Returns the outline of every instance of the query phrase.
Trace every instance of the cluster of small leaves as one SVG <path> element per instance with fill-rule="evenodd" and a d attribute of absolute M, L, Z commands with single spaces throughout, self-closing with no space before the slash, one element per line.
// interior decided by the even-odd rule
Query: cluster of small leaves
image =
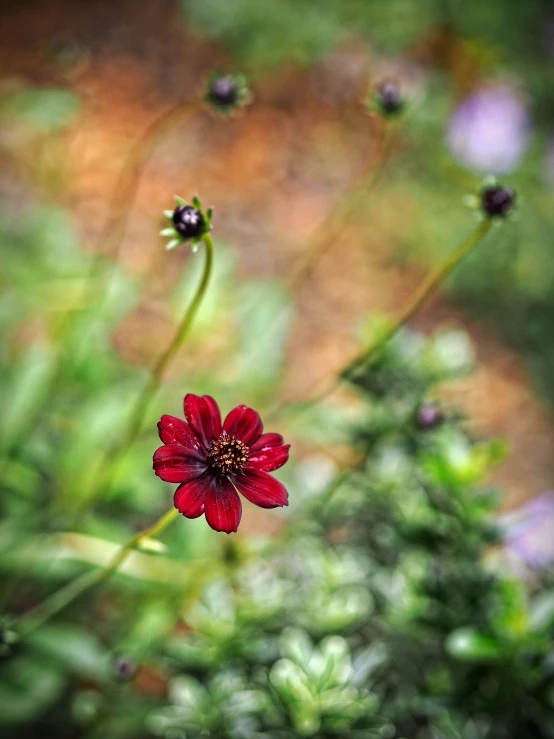
<path fill-rule="evenodd" d="M 427 340 L 405 331 L 359 374 L 355 384 L 364 397 L 366 410 L 352 431 L 352 442 L 363 454 L 356 468 L 302 503 L 304 508 L 282 544 L 273 544 L 262 564 L 237 564 L 230 579 L 214 583 L 182 614 L 188 632 L 166 642 L 166 667 L 173 673 L 170 706 L 153 713 L 150 727 L 167 738 L 180 729 L 187 737 L 284 737 L 315 736 L 501 739 L 514 736 L 550 739 L 554 725 L 552 641 L 554 634 L 554 594 L 547 589 L 537 592 L 511 574 L 507 566 L 491 566 L 489 552 L 502 541 L 495 521 L 499 492 L 484 482 L 492 464 L 502 457 L 502 444 L 471 438 L 456 412 L 432 404 L 437 383 L 467 373 L 474 361 L 466 337 L 459 332 L 439 333 Z M 433 423 L 421 425 L 421 408 L 434 408 Z"/>

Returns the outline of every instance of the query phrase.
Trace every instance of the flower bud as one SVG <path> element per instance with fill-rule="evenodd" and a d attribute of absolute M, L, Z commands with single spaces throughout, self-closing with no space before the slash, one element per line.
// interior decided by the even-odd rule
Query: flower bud
<path fill-rule="evenodd" d="M 167 245 L 167 249 L 171 249 L 187 241 L 192 241 L 193 251 L 196 251 L 198 242 L 211 230 L 211 222 L 212 212 L 211 208 L 204 211 L 196 195 L 190 204 L 186 203 L 183 199 L 176 197 L 176 206 L 174 210 L 168 210 L 164 211 L 165 217 L 170 221 L 172 225 L 162 230 L 160 234 L 171 239 Z"/>
<path fill-rule="evenodd" d="M 114 676 L 119 680 L 125 682 L 133 679 L 137 672 L 137 665 L 135 661 L 128 657 L 124 656 L 119 656 L 114 660 L 113 667 Z"/>
<path fill-rule="evenodd" d="M 214 80 L 208 91 L 209 98 L 217 105 L 227 107 L 233 107 L 236 103 L 239 91 L 237 82 L 231 76 L 223 76 Z"/>
<path fill-rule="evenodd" d="M 421 405 L 416 414 L 416 419 L 415 419 L 417 427 L 421 430 L 432 430 L 441 425 L 444 421 L 444 415 L 440 407 L 436 404 L 432 403 Z"/>
<path fill-rule="evenodd" d="M 513 209 L 515 204 L 516 196 L 515 191 L 507 187 L 500 185 L 489 185 L 481 193 L 481 208 L 488 217 L 506 217 Z"/>
<path fill-rule="evenodd" d="M 191 239 L 199 236 L 205 231 L 205 220 L 201 211 L 189 205 L 180 205 L 175 208 L 172 218 L 176 232 L 185 239 Z"/>
<path fill-rule="evenodd" d="M 209 105 L 220 113 L 226 115 L 247 104 L 250 100 L 250 93 L 246 82 L 246 78 L 240 75 L 213 73 L 208 80 L 207 88 L 205 96 L 205 100 Z"/>
<path fill-rule="evenodd" d="M 374 99 L 377 106 L 383 115 L 388 116 L 393 116 L 399 114 L 404 107 L 405 101 L 403 97 L 398 83 L 393 80 L 383 80 L 376 86 L 374 94 Z"/>

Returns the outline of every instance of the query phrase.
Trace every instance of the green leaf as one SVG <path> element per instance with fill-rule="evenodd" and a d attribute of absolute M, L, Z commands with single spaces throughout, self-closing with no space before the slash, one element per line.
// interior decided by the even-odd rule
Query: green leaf
<path fill-rule="evenodd" d="M 504 651 L 502 647 L 493 637 L 485 635 L 470 627 L 463 627 L 452 632 L 448 637 L 445 644 L 447 652 L 453 657 L 461 661 L 474 662 L 495 662 L 500 660 L 504 655 Z"/>
<path fill-rule="evenodd" d="M 307 634 L 302 630 L 291 627 L 285 630 L 281 637 L 281 648 L 282 654 L 298 664 L 306 667 L 313 652 L 313 646 L 311 641 Z"/>
<path fill-rule="evenodd" d="M 37 424 L 40 412 L 49 397 L 50 389 L 55 370 L 56 356 L 46 345 L 34 344 L 27 349 L 12 366 L 11 380 L 5 380 L 2 395 L 2 414 L 0 414 L 0 448 L 11 447 L 24 432 L 33 425 Z"/>
<path fill-rule="evenodd" d="M 105 674 L 108 661 L 108 653 L 93 634 L 81 627 L 69 624 L 47 624 L 27 637 L 29 643 L 41 654 L 61 667 L 70 672 L 86 678 L 102 678 Z"/>
<path fill-rule="evenodd" d="M 49 664 L 39 657 L 34 655 L 12 658 L 2 666 L 0 673 L 0 725 L 4 725 L 30 723 L 55 702 L 60 696 L 65 684 L 65 678 L 62 672 L 56 665 Z"/>
<path fill-rule="evenodd" d="M 284 351 L 292 318 L 292 306 L 289 297 L 282 287 L 273 281 L 260 281 L 249 282 L 240 289 L 237 318 L 239 330 L 238 341 L 238 358 L 237 377 L 246 387 L 261 386 L 269 382 L 275 382 L 279 379 L 284 359 Z"/>
<path fill-rule="evenodd" d="M 550 629 L 554 624 L 554 591 L 546 591 L 548 592 L 539 593 L 532 601 L 529 612 L 529 624 L 535 630 L 541 632 L 545 632 Z"/>
<path fill-rule="evenodd" d="M 80 99 L 76 94 L 64 89 L 54 88 L 26 88 L 8 94 L 0 103 L 0 112 L 16 121 L 25 123 L 39 131 L 48 132 L 63 128 L 75 118 L 80 106 Z"/>

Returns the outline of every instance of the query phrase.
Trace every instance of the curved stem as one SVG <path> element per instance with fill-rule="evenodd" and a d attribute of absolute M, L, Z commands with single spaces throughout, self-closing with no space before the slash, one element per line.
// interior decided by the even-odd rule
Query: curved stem
<path fill-rule="evenodd" d="M 40 603 L 20 619 L 17 626 L 18 633 L 23 637 L 40 626 L 66 607 L 80 595 L 94 586 L 103 582 L 115 573 L 145 538 L 155 537 L 163 531 L 179 514 L 178 509 L 172 508 L 153 524 L 134 536 L 118 550 L 112 559 L 102 569 L 87 572 L 71 581 Z"/>
<path fill-rule="evenodd" d="M 309 241 L 308 248 L 300 255 L 287 280 L 287 284 L 290 289 L 296 288 L 313 270 L 319 261 L 339 237 L 345 221 L 357 210 L 371 191 L 378 183 L 391 153 L 396 134 L 397 128 L 393 122 L 385 120 L 376 164 L 371 160 L 368 167 L 356 183 L 338 202 L 316 231 Z"/>
<path fill-rule="evenodd" d="M 201 278 L 194 296 L 181 321 L 171 342 L 164 352 L 159 356 L 153 368 L 149 381 L 136 401 L 132 414 L 128 433 L 123 446 L 123 452 L 130 447 L 140 432 L 142 424 L 150 403 L 157 392 L 167 368 L 181 347 L 197 314 L 208 287 L 213 267 L 213 257 L 214 251 L 213 242 L 209 234 L 205 234 L 203 240 L 205 247 L 205 262 Z"/>
<path fill-rule="evenodd" d="M 130 420 L 127 432 L 119 444 L 104 453 L 102 463 L 99 467 L 100 471 L 89 487 L 90 493 L 81 504 L 77 512 L 74 524 L 78 521 L 83 512 L 95 501 L 100 489 L 105 490 L 112 485 L 103 477 L 109 467 L 108 463 L 118 456 L 123 457 L 133 445 L 141 430 L 143 422 L 151 402 L 158 391 L 162 380 L 170 363 L 181 347 L 196 316 L 208 287 L 213 267 L 214 246 L 210 234 L 205 234 L 203 238 L 205 249 L 205 260 L 202 275 L 193 298 L 184 315 L 169 345 L 158 358 L 155 363 L 148 381 L 136 400 L 130 415 Z"/>
<path fill-rule="evenodd" d="M 358 373 L 369 360 L 373 359 L 398 332 L 418 311 L 426 300 L 430 297 L 457 266 L 481 241 L 492 227 L 492 219 L 485 219 L 425 278 L 412 296 L 401 309 L 386 331 L 382 333 L 374 343 L 347 364 L 345 368 L 339 372 L 337 379 L 322 393 L 300 404 L 297 412 L 301 413 L 327 397 L 339 385 L 342 380 L 351 379 Z M 281 406 L 272 410 L 267 417 L 272 418 L 279 414 L 285 408 Z M 287 402 L 287 406 L 295 405 Z"/>
<path fill-rule="evenodd" d="M 154 150 L 163 138 L 173 126 L 198 110 L 200 102 L 196 100 L 180 102 L 156 119 L 147 129 L 132 150 L 118 178 L 112 199 L 108 218 L 99 238 L 99 244 L 104 246 L 103 251 L 115 259 L 126 230 L 141 176 L 148 161 Z"/>
<path fill-rule="evenodd" d="M 351 378 L 356 369 L 361 367 L 367 362 L 378 354 L 382 349 L 418 311 L 427 299 L 444 281 L 464 258 L 468 255 L 487 234 L 491 227 L 492 219 L 484 219 L 475 230 L 471 233 L 425 278 L 412 296 L 401 309 L 388 329 L 382 333 L 376 342 L 369 347 L 350 363 L 339 375 L 344 378 Z"/>
<path fill-rule="evenodd" d="M 109 207 L 108 215 L 97 242 L 96 253 L 90 257 L 90 265 L 84 277 L 84 282 L 80 297 L 81 305 L 86 308 L 92 302 L 97 285 L 96 281 L 97 275 L 104 276 L 104 269 L 98 254 L 108 255 L 111 263 L 102 288 L 103 297 L 99 304 L 105 304 L 114 280 L 115 266 L 127 227 L 142 174 L 154 150 L 171 128 L 200 109 L 201 99 L 193 99 L 175 105 L 156 119 L 148 128 L 132 148 L 117 179 Z M 75 312 L 69 311 L 62 325 L 63 330 L 76 324 Z M 80 345 L 73 359 L 79 358 L 86 343 L 86 338 Z M 67 358 L 64 354 L 60 359 L 60 370 Z"/>

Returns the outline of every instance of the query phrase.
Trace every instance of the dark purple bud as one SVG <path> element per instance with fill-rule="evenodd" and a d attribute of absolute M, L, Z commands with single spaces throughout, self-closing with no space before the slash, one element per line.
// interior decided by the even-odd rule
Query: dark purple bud
<path fill-rule="evenodd" d="M 183 239 L 196 238 L 204 233 L 206 225 L 203 214 L 197 209 L 189 205 L 182 205 L 177 207 L 174 211 L 172 219 L 174 224 L 175 229 Z"/>
<path fill-rule="evenodd" d="M 440 407 L 435 404 L 430 403 L 422 406 L 418 409 L 416 416 L 416 424 L 420 430 L 431 430 L 441 425 L 444 420 L 444 415 Z"/>
<path fill-rule="evenodd" d="M 404 105 L 404 100 L 401 93 L 399 85 L 394 80 L 386 80 L 379 83 L 376 88 L 376 100 L 383 113 L 389 115 L 393 115 L 400 112 Z"/>
<path fill-rule="evenodd" d="M 122 681 L 129 681 L 136 675 L 137 669 L 137 664 L 131 659 L 127 657 L 121 656 L 114 661 L 113 667 L 116 678 Z"/>
<path fill-rule="evenodd" d="M 498 185 L 485 187 L 481 194 L 481 205 L 484 212 L 490 217 L 504 217 L 514 208 L 516 196 L 513 190 L 504 186 Z"/>
<path fill-rule="evenodd" d="M 223 107 L 233 107 L 237 102 L 239 94 L 239 86 L 236 80 L 229 76 L 223 76 L 214 80 L 211 84 L 208 93 L 208 97 L 216 104 Z"/>

